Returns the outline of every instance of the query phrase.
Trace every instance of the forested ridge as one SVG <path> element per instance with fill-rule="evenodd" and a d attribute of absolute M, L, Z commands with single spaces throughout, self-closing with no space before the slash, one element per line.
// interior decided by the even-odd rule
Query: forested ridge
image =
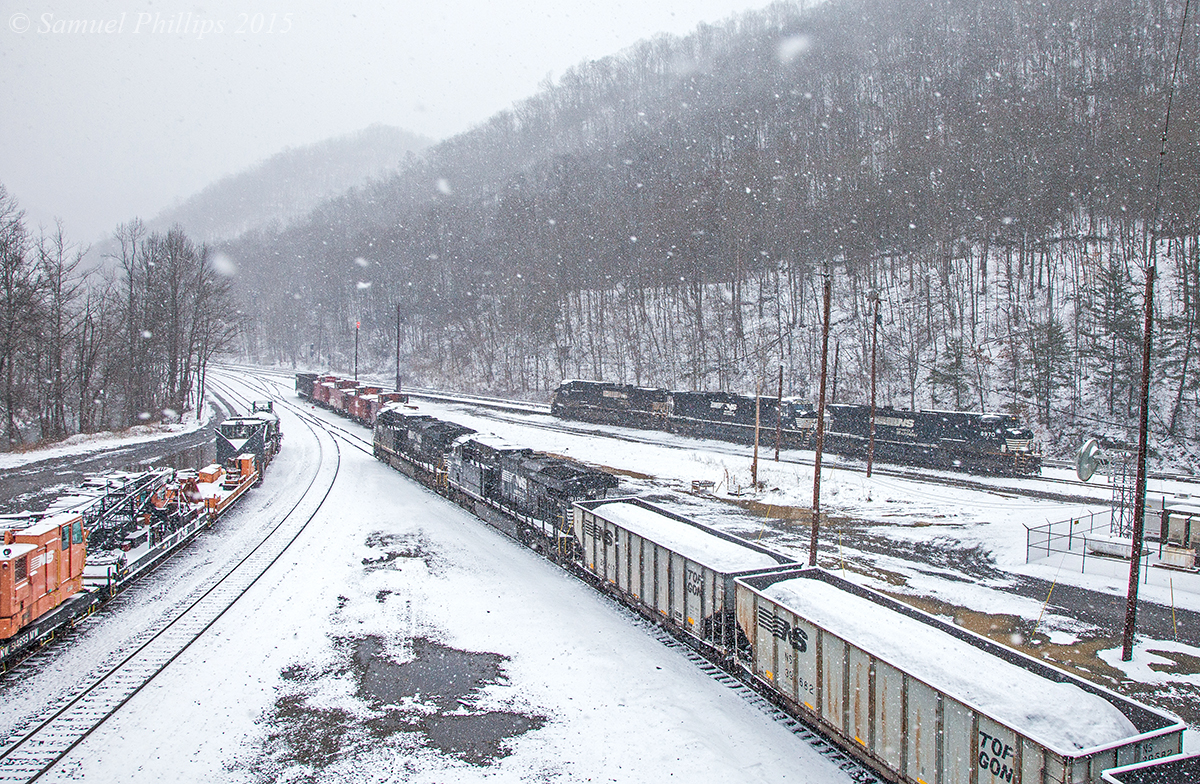
<path fill-rule="evenodd" d="M 417 152 L 429 145 L 430 141 L 395 128 L 377 124 L 357 132 L 300 147 L 286 149 L 248 169 L 218 180 L 176 206 L 168 209 L 148 221 L 148 228 L 163 231 L 180 224 L 196 240 L 209 242 L 238 235 L 250 228 L 302 216 L 326 198 L 398 167 L 409 152 Z"/>
<path fill-rule="evenodd" d="M 239 319 L 230 292 L 230 277 L 222 272 L 220 260 L 203 245 L 197 246 L 178 225 L 164 232 L 150 232 L 136 219 L 117 227 L 114 234 L 115 250 L 105 266 L 86 268 L 87 248 L 71 240 L 61 220 L 52 227 L 31 228 L 17 199 L 0 185 L 0 451 L 59 440 L 72 435 L 149 423 L 174 422 L 204 399 L 206 369 L 213 355 L 231 348 Z"/>
<path fill-rule="evenodd" d="M 1185 457 L 1197 429 L 1196 323 L 1200 315 L 1200 108 L 1196 77 L 1200 37 L 1194 24 L 1185 30 L 1160 195 L 1155 188 L 1161 131 L 1184 5 L 1173 0 L 1116 0 L 985 3 L 974 1 L 850 0 L 808 8 L 781 3 L 683 38 L 659 37 L 608 58 L 579 65 L 513 109 L 437 146 L 393 177 L 331 201 L 286 228 L 254 231 L 223 247 L 240 268 L 236 286 L 249 319 L 246 350 L 262 359 L 345 370 L 351 366 L 356 322 L 362 322 L 362 365 L 384 371 L 391 366 L 399 305 L 404 373 L 417 382 L 543 398 L 564 377 L 595 378 L 677 388 L 752 391 L 785 366 L 785 394 L 815 397 L 823 277 L 834 282 L 833 393 L 839 403 L 867 399 L 871 292 L 880 294 L 880 401 L 898 406 L 1012 410 L 1033 423 L 1052 448 L 1066 450 L 1085 433 L 1124 437 L 1133 425 L 1140 355 L 1141 287 L 1150 239 L 1156 236 L 1159 266 L 1152 420 L 1160 450 Z"/>

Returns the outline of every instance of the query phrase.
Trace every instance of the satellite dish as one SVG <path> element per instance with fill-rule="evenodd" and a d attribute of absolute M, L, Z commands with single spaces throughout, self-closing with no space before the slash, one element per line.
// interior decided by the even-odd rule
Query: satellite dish
<path fill-rule="evenodd" d="M 1092 477 L 1100 463 L 1100 447 L 1097 440 L 1093 438 L 1084 443 L 1077 452 L 1076 463 L 1076 472 L 1079 479 L 1085 482 Z"/>

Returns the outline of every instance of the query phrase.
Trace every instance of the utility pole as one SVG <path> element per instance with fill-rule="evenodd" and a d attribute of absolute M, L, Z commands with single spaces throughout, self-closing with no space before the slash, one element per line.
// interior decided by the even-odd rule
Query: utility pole
<path fill-rule="evenodd" d="M 840 340 L 835 343 L 835 352 L 831 387 L 830 391 L 829 402 L 832 404 L 836 403 L 836 397 L 840 355 Z"/>
<path fill-rule="evenodd" d="M 1153 231 L 1151 236 L 1150 259 L 1146 273 L 1143 354 L 1142 363 L 1140 413 L 1136 479 L 1134 495 L 1133 525 L 1126 613 L 1122 642 L 1122 661 L 1131 661 L 1136 627 L 1137 603 L 1141 553 L 1144 536 L 1145 494 L 1146 486 L 1146 463 L 1148 448 L 1149 393 L 1153 314 L 1153 288 L 1156 275 L 1156 256 L 1157 232 Z"/>
<path fill-rule="evenodd" d="M 399 302 L 396 305 L 396 379 L 395 388 L 398 393 L 401 392 L 401 375 L 400 364 L 401 342 L 401 307 Z"/>
<path fill-rule="evenodd" d="M 355 342 L 354 365 L 354 380 L 358 381 L 358 365 L 359 343 L 359 337 L 360 321 L 356 321 L 355 330 Z"/>
<path fill-rule="evenodd" d="M 782 398 L 783 384 L 783 375 L 784 369 L 783 364 L 780 364 L 779 369 L 778 383 L 776 437 L 774 458 L 775 462 L 779 462 L 781 441 L 781 435 L 783 416 Z"/>
<path fill-rule="evenodd" d="M 869 299 L 872 304 L 871 357 L 871 380 L 870 403 L 871 408 L 870 421 L 868 459 L 866 473 L 868 479 L 872 475 L 876 433 L 876 392 L 877 366 L 876 341 L 880 299 L 878 292 L 873 290 L 869 295 Z"/>
<path fill-rule="evenodd" d="M 1188 5 L 1185 5 L 1172 74 L 1168 86 L 1167 103 L 1160 143 L 1152 218 L 1149 257 L 1146 273 L 1144 308 L 1144 326 L 1139 433 L 1130 572 L 1125 623 L 1123 633 L 1122 661 L 1131 661 L 1136 627 L 1137 599 L 1141 549 L 1143 544 L 1146 482 L 1146 464 L 1148 444 L 1149 394 L 1153 314 L 1153 289 L 1156 273 L 1158 228 L 1161 212 L 1162 184 L 1175 86 L 1179 69 L 1186 26 Z"/>
<path fill-rule="evenodd" d="M 821 373 L 820 380 L 815 442 L 814 481 L 809 562 L 809 566 L 816 566 L 820 513 L 820 484 L 824 434 L 825 401 L 831 302 L 831 278 L 826 274 L 824 286 L 824 294 Z"/>
<path fill-rule="evenodd" d="M 758 487 L 758 464 L 760 436 L 761 414 L 761 380 L 756 385 L 756 409 L 754 447 L 752 467 L 752 485 L 756 491 Z"/>

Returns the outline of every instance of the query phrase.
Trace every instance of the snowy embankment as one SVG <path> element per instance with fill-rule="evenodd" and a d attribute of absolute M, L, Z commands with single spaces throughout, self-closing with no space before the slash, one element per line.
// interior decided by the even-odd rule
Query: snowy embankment
<path fill-rule="evenodd" d="M 211 421 L 213 411 L 210 407 L 205 409 L 204 415 L 198 418 L 194 412 L 186 412 L 180 423 L 170 424 L 137 425 L 120 432 L 108 431 L 78 434 L 53 444 L 16 452 L 0 453 L 0 469 L 10 469 L 52 459 L 84 455 L 168 438 L 199 430 Z"/>

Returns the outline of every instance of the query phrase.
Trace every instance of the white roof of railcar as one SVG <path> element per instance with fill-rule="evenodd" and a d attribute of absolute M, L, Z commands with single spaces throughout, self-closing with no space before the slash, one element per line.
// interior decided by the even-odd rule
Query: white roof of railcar
<path fill-rule="evenodd" d="M 1056 682 L 994 655 L 940 629 L 817 579 L 796 578 L 775 583 L 762 590 L 762 594 L 806 619 L 947 694 L 1051 748 L 1068 753 L 1121 741 L 1141 733 L 1114 704 L 1069 682 Z"/>
<path fill-rule="evenodd" d="M 682 521 L 642 505 L 623 501 L 614 501 L 589 507 L 594 514 L 698 563 L 725 574 L 781 566 L 780 560 L 768 554 L 717 536 L 702 528 Z"/>

